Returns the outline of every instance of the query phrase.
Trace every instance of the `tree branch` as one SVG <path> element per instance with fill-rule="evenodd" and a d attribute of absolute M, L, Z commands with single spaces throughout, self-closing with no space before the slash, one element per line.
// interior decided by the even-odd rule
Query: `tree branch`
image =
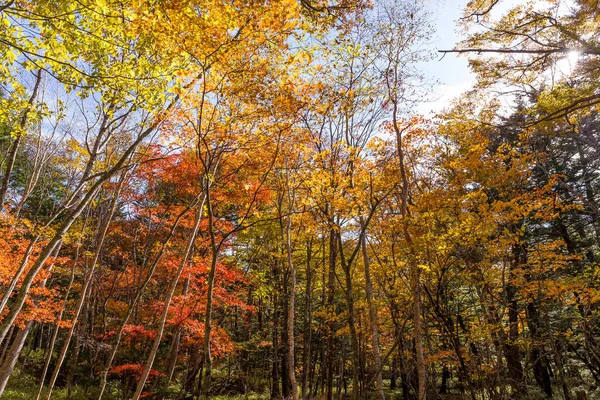
<path fill-rule="evenodd" d="M 495 49 L 473 48 L 462 49 L 442 50 L 437 51 L 445 54 L 450 53 L 497 53 L 520 54 L 551 54 L 560 53 L 564 54 L 572 52 L 578 52 L 582 54 L 595 55 L 600 55 L 600 51 L 589 48 L 580 48 L 559 47 L 561 48 L 549 49 L 533 49 L 529 50 L 525 49 Z"/>

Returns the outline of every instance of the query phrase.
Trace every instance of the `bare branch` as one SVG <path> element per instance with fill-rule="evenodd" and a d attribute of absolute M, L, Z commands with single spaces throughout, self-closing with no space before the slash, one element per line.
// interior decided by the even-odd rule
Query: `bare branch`
<path fill-rule="evenodd" d="M 574 47 L 559 47 L 561 48 L 547 49 L 495 49 L 473 48 L 462 49 L 442 50 L 437 51 L 444 54 L 451 53 L 495 53 L 518 54 L 557 54 L 555 53 L 565 54 L 573 52 L 590 55 L 600 55 L 600 50 L 588 48 Z"/>

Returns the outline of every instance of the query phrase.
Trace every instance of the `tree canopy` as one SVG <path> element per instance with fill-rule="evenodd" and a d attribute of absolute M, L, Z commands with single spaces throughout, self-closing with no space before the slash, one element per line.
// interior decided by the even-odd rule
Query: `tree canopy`
<path fill-rule="evenodd" d="M 585 399 L 600 396 L 600 7 L 589 0 L 517 2 L 501 9 L 498 0 L 473 0 L 463 5 L 463 40 L 444 52 L 466 56 L 478 82 L 430 118 L 416 112 L 430 89 L 420 66 L 433 59 L 429 5 L 417 0 L 330 1 L 98 0 L 0 0 L 0 398 L 71 399 L 343 399 Z"/>

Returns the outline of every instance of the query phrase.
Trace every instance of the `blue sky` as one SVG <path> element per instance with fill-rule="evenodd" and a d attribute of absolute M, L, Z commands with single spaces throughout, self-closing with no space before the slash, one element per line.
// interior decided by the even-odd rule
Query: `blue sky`
<path fill-rule="evenodd" d="M 427 79 L 434 82 L 431 98 L 432 101 L 423 103 L 419 107 L 419 112 L 430 116 L 433 112 L 440 111 L 447 106 L 452 99 L 471 87 L 476 79 L 469 69 L 467 56 L 450 53 L 443 57 L 436 51 L 442 49 L 451 49 L 463 38 L 458 32 L 456 24 L 462 14 L 462 10 L 466 4 L 467 0 L 434 0 L 427 5 L 431 14 L 434 30 L 434 34 L 430 41 L 430 45 L 436 53 L 432 60 L 422 63 L 418 66 L 424 73 Z"/>

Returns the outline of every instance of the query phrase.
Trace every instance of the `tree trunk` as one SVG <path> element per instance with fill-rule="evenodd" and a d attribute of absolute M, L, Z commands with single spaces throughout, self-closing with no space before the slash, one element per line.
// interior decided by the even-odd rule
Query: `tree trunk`
<path fill-rule="evenodd" d="M 295 265 L 292 258 L 291 233 L 291 218 L 289 215 L 284 228 L 282 225 L 285 246 L 287 266 L 290 280 L 288 301 L 287 308 L 287 350 L 287 378 L 289 385 L 288 391 L 283 393 L 286 399 L 290 398 L 294 400 L 298 400 L 298 390 L 295 373 L 295 356 L 294 352 L 295 348 L 294 325 L 295 309 L 295 300 L 296 272 Z"/>
<path fill-rule="evenodd" d="M 335 230 L 331 227 L 329 234 L 329 266 L 327 290 L 328 325 L 327 328 L 327 361 L 326 384 L 326 396 L 327 400 L 333 400 L 333 386 L 334 364 L 335 357 L 334 350 L 334 331 L 335 329 L 333 315 L 332 315 L 335 311 L 335 272 L 337 253 Z"/>
<path fill-rule="evenodd" d="M 303 355 L 302 360 L 302 380 L 301 384 L 302 396 L 305 400 L 310 397 L 310 393 L 311 383 L 310 379 L 311 375 L 310 371 L 312 370 L 311 363 L 312 320 L 312 273 L 311 269 L 312 251 L 312 238 L 307 241 L 306 266 L 305 306 L 304 315 Z"/>
<path fill-rule="evenodd" d="M 282 286 L 283 288 L 281 298 L 280 296 L 281 301 L 282 319 L 277 322 L 281 324 L 281 346 L 278 350 L 278 354 L 281 360 L 280 366 L 281 368 L 280 373 L 283 398 L 286 399 L 291 389 L 291 384 L 288 372 L 288 326 L 288 294 L 289 288 L 288 273 L 287 268 L 283 270 Z"/>
<path fill-rule="evenodd" d="M 94 274 L 104 243 L 105 238 L 117 207 L 118 198 L 126 178 L 126 173 L 122 173 L 120 178 L 118 187 L 111 202 L 109 211 L 105 220 L 100 225 L 100 230 L 98 234 L 95 253 L 83 286 L 80 297 L 75 308 L 75 312 L 72 320 L 71 325 L 58 358 L 52 377 L 48 385 L 48 389 L 46 399 L 50 400 L 54 385 L 67 353 L 70 342 L 77 326 L 78 322 L 88 291 L 90 291 L 90 287 Z"/>
<path fill-rule="evenodd" d="M 351 345 L 353 357 L 352 361 L 353 365 L 352 375 L 353 385 L 353 398 L 358 399 L 361 394 L 359 379 L 360 357 L 360 350 L 357 331 L 356 329 L 355 322 L 354 296 L 351 272 L 351 266 L 347 261 L 344 254 L 342 238 L 340 232 L 337 232 L 338 243 L 339 247 L 341 264 L 344 272 L 345 282 L 346 286 L 345 290 L 348 316 L 347 321 L 350 332 L 351 340 Z"/>
<path fill-rule="evenodd" d="M 210 398 L 212 367 L 211 343 L 213 294 L 214 286 L 216 275 L 216 270 L 219 257 L 220 245 L 224 242 L 222 241 L 217 245 L 216 232 L 215 217 L 213 213 L 213 208 L 211 194 L 211 180 L 207 176 L 204 180 L 205 188 L 205 194 L 208 218 L 208 228 L 210 240 L 210 244 L 211 262 L 207 282 L 207 299 L 205 316 L 204 339 L 204 360 L 206 368 L 205 373 L 203 387 L 203 393 L 205 398 Z"/>
<path fill-rule="evenodd" d="M 5 389 L 12 372 L 13 371 L 19 356 L 33 323 L 33 321 L 29 321 L 23 329 L 19 329 L 5 359 L 0 368 L 0 393 L 2 393 Z"/>
<path fill-rule="evenodd" d="M 414 247 L 409 227 L 408 199 L 410 187 L 410 184 L 406 167 L 402 136 L 403 131 L 399 128 L 397 99 L 393 99 L 393 126 L 396 136 L 396 143 L 402 183 L 402 189 L 401 214 L 404 220 L 404 225 L 403 232 L 411 256 L 410 269 L 411 288 L 413 293 L 413 316 L 416 360 L 418 387 L 418 396 L 417 400 L 426 400 L 427 384 L 422 338 L 421 297 L 420 270 L 416 262 L 414 255 Z"/>
<path fill-rule="evenodd" d="M 167 358 L 167 371 L 166 375 L 167 377 L 166 386 L 167 390 L 172 379 L 177 362 L 177 358 L 179 350 L 181 337 L 181 330 L 178 326 L 173 336 L 171 348 L 169 354 Z M 183 291 L 183 295 L 186 299 L 188 294 L 189 289 L 190 279 L 189 274 L 185 281 Z"/>
<path fill-rule="evenodd" d="M 44 365 L 39 384 L 38 389 L 36 396 L 36 400 L 40 398 L 43 388 L 44 383 L 53 354 L 56 341 L 60 327 L 57 323 L 52 335 L 49 345 L 49 349 Z M 57 320 L 61 322 L 68 298 L 74 281 L 76 265 L 79 258 L 79 254 L 81 246 L 81 241 L 77 247 L 71 270 L 71 273 L 64 299 L 64 304 L 59 313 Z"/>
<path fill-rule="evenodd" d="M 550 344 L 552 349 L 557 366 L 558 374 L 563 394 L 565 400 L 571 400 L 572 396 L 566 379 L 564 371 L 564 367 L 563 356 L 559 350 L 551 328 L 549 316 L 547 309 L 545 315 L 545 322 Z"/>
<path fill-rule="evenodd" d="M 74 348 L 70 364 L 68 370 L 66 379 L 67 399 L 71 399 L 72 390 L 74 379 L 75 374 L 77 369 L 81 347 L 81 336 L 82 332 L 81 324 L 77 324 L 78 328 L 77 327 L 78 331 L 75 335 L 75 339 Z"/>
<path fill-rule="evenodd" d="M 543 351 L 543 346 L 540 345 L 541 338 L 539 332 L 540 320 L 537 308 L 533 302 L 529 302 L 527 305 L 527 321 L 532 341 L 531 346 L 530 358 L 536 382 L 540 388 L 544 391 L 546 397 L 551 398 L 553 393 L 548 368 L 547 358 Z"/>
<path fill-rule="evenodd" d="M 133 400 L 137 400 L 140 398 L 142 391 L 151 369 L 161 341 L 168 314 L 168 310 L 174 294 L 183 269 L 187 264 L 189 258 L 198 232 L 201 220 L 205 201 L 208 196 L 204 193 L 203 199 L 200 203 L 196 215 L 193 228 L 188 239 L 182 260 L 177 270 L 170 283 L 165 303 L 162 312 L 156 336 L 151 350 L 133 396 Z"/>
<path fill-rule="evenodd" d="M 137 290 L 135 296 L 131 302 L 126 314 L 117 331 L 117 334 L 110 354 L 102 373 L 99 391 L 98 400 L 102 399 L 106 387 L 108 374 L 109 370 L 116 355 L 125 326 L 137 309 L 138 303 L 144 292 L 146 287 L 150 282 L 159 263 L 166 249 L 167 244 L 169 244 L 182 217 L 197 204 L 197 199 L 196 199 L 177 216 L 175 221 L 171 227 L 168 235 L 166 239 L 163 243 L 159 252 L 149 269 L 148 274 Z M 142 279 L 140 275 L 140 280 Z"/>
<path fill-rule="evenodd" d="M 512 286 L 506 288 L 506 298 L 508 302 L 509 330 L 509 334 L 508 341 L 504 344 L 505 354 L 508 369 L 509 381 L 514 391 L 513 396 L 518 397 L 524 394 L 525 390 L 523 379 L 523 370 L 521 362 L 521 354 L 519 348 L 515 343 L 518 338 L 518 315 L 517 302 L 515 298 L 516 289 Z"/>
<path fill-rule="evenodd" d="M 32 93 L 24 110 L 18 125 L 15 139 L 11 145 L 7 159 L 8 161 L 4 174 L 0 188 L 0 209 L 2 209 L 6 199 L 6 195 L 9 187 L 10 179 L 15 162 L 19 146 L 22 139 L 25 134 L 24 130 L 26 127 L 31 110 L 40 86 L 42 75 L 42 71 L 41 69 L 36 72 L 34 88 L 33 88 Z"/>
<path fill-rule="evenodd" d="M 93 275 L 94 270 L 90 269 L 84 283 L 81 295 L 75 308 L 75 314 L 71 323 L 71 327 L 68 332 L 58 357 L 53 373 L 49 382 L 46 396 L 46 400 L 50 400 L 55 383 L 63 363 L 66 357 L 70 342 L 79 324 L 79 316 L 88 292 L 90 289 L 90 285 Z"/>
<path fill-rule="evenodd" d="M 279 345 L 278 325 L 277 321 L 279 320 L 278 303 L 277 291 L 276 290 L 272 297 L 273 311 L 273 320 L 272 343 L 272 356 L 271 391 L 271 399 L 281 399 L 281 394 L 279 376 L 279 357 L 278 353 Z M 273 276 L 274 286 L 278 286 L 277 277 L 277 266 L 274 266 Z"/>
<path fill-rule="evenodd" d="M 411 265 L 411 277 L 413 294 L 414 298 L 413 311 L 414 335 L 415 341 L 415 348 L 417 363 L 418 393 L 418 400 L 425 400 L 427 387 L 426 374 L 423 349 L 423 341 L 421 313 L 421 296 L 420 273 L 419 267 L 415 265 Z"/>
<path fill-rule="evenodd" d="M 516 296 L 517 289 L 510 281 L 516 273 L 517 268 L 524 256 L 522 246 L 520 245 L 513 245 L 513 259 L 510 264 L 510 273 L 509 282 L 505 290 L 505 297 L 508 308 L 509 326 L 509 331 L 508 340 L 504 343 L 505 355 L 507 362 L 508 372 L 510 385 L 513 389 L 513 397 L 520 397 L 526 393 L 526 388 L 523 378 L 524 376 L 521 361 L 521 353 L 516 343 L 519 337 L 518 320 L 518 315 L 519 311 Z"/>
<path fill-rule="evenodd" d="M 373 290 L 370 271 L 370 259 L 367 251 L 366 240 L 367 242 L 366 234 L 362 236 L 361 247 L 363 259 L 365 278 L 365 287 L 368 306 L 371 329 L 371 337 L 376 371 L 376 386 L 378 395 L 381 399 L 385 399 L 383 388 L 382 375 L 382 364 L 379 341 L 378 320 L 373 298 Z"/>
<path fill-rule="evenodd" d="M 0 365 L 4 362 L 6 355 L 11 343 L 11 339 L 13 338 L 13 333 L 15 329 L 15 326 L 13 325 L 10 330 L 3 344 L 1 356 L 0 354 Z"/>
<path fill-rule="evenodd" d="M 62 241 L 64 236 L 81 213 L 94 198 L 104 183 L 114 176 L 118 172 L 119 172 L 141 142 L 155 130 L 159 123 L 155 123 L 143 131 L 121 156 L 118 160 L 111 168 L 100 175 L 82 199 L 76 202 L 73 210 L 67 214 L 52 238 L 42 250 L 26 276 L 11 306 L 9 311 L 0 324 L 0 344 L 4 339 L 8 331 L 22 309 L 28 295 L 33 281 L 44 265 L 52 253 Z M 166 109 L 170 109 L 175 103 L 171 103 Z"/>

